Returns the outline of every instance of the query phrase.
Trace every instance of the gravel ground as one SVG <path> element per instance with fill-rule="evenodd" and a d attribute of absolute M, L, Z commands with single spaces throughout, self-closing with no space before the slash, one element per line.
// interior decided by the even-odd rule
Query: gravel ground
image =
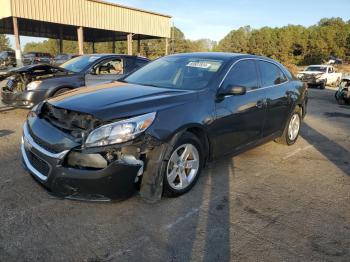
<path fill-rule="evenodd" d="M 154 205 L 147 204 L 137 195 L 123 202 L 97 203 L 60 200 L 51 196 L 26 173 L 21 169 L 19 149 L 21 130 L 27 111 L 4 108 L 0 109 L 0 261 L 172 261 L 349 261 L 350 249 L 350 107 L 336 105 L 332 90 L 310 90 L 309 111 L 302 128 L 301 137 L 293 147 L 287 147 L 271 142 L 235 157 L 227 157 L 209 165 L 191 192 L 177 199 L 165 199 Z"/>

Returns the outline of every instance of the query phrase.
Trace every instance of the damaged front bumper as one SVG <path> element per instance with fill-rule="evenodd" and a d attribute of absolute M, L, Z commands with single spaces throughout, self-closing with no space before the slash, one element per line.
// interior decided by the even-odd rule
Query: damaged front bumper
<path fill-rule="evenodd" d="M 35 105 L 44 100 L 47 96 L 47 91 L 45 90 L 25 91 L 21 92 L 7 91 L 2 88 L 1 91 L 1 96 L 2 102 L 8 106 L 10 106 L 29 109 L 33 107 Z"/>
<path fill-rule="evenodd" d="M 79 167 L 70 167 L 67 162 L 78 162 L 84 164 L 81 160 L 78 155 L 85 153 L 75 151 L 73 147 L 66 146 L 66 148 L 62 148 L 57 152 L 49 151 L 45 143 L 32 135 L 27 123 L 24 124 L 23 134 L 21 146 L 22 160 L 24 167 L 32 174 L 35 179 L 56 196 L 71 199 L 98 201 L 107 201 L 117 199 L 123 199 L 132 195 L 135 190 L 135 181 L 137 181 L 138 176 L 142 174 L 143 170 L 143 162 L 131 155 L 124 155 L 103 167 L 103 161 L 94 156 L 98 154 L 91 154 L 90 163 L 95 168 Z M 44 132 L 48 132 L 48 126 L 44 125 L 40 127 Z"/>

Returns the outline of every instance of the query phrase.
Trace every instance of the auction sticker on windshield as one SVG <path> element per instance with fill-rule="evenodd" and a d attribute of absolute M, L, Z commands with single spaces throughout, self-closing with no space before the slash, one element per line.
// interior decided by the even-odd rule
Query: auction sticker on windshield
<path fill-rule="evenodd" d="M 221 66 L 222 64 L 222 62 L 221 61 L 209 60 L 205 60 L 201 61 L 192 61 L 190 62 L 185 66 L 190 67 L 202 69 L 205 69 L 211 72 L 217 72 Z"/>
<path fill-rule="evenodd" d="M 211 66 L 211 64 L 206 62 L 190 62 L 186 65 L 189 67 L 193 67 L 207 69 Z"/>

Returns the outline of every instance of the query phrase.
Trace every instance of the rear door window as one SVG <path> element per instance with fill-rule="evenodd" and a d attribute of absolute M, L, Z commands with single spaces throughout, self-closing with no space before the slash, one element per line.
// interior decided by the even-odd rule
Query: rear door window
<path fill-rule="evenodd" d="M 254 60 L 244 60 L 239 62 L 235 65 L 233 67 L 226 77 L 224 82 L 223 84 L 223 88 L 231 87 L 235 86 L 239 86 L 247 88 L 247 90 L 253 90 L 258 88 L 258 78 L 257 73 L 256 64 Z"/>
<path fill-rule="evenodd" d="M 264 61 L 258 61 L 259 68 L 261 77 L 261 81 L 262 87 L 267 87 L 276 85 L 281 84 L 285 82 L 287 82 L 287 78 L 280 68 L 272 63 Z"/>

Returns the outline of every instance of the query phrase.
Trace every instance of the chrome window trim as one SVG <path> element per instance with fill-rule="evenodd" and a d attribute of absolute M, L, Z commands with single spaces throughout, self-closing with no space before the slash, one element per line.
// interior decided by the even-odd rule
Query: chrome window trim
<path fill-rule="evenodd" d="M 28 143 L 32 146 L 38 151 L 43 154 L 49 157 L 57 159 L 63 159 L 63 158 L 69 151 L 70 150 L 65 150 L 59 153 L 52 153 L 43 148 L 35 142 L 31 136 L 30 135 L 28 131 L 27 123 L 25 123 L 23 127 L 23 139 L 27 140 Z"/>
<path fill-rule="evenodd" d="M 248 60 L 261 61 L 270 63 L 276 66 L 281 70 L 285 77 L 286 77 L 287 81 L 284 82 L 276 85 L 274 85 L 263 87 L 259 87 L 255 89 L 251 90 L 248 90 L 247 93 L 265 89 L 273 87 L 276 87 L 287 83 L 290 82 L 290 79 L 286 76 L 281 67 L 281 66 L 276 63 L 272 61 L 269 61 L 265 59 L 259 58 L 241 58 L 233 63 L 228 70 L 224 76 L 221 82 L 220 82 L 218 90 L 222 87 L 222 85 L 226 79 L 228 75 L 234 66 L 238 63 L 242 61 Z M 259 71 L 258 73 L 260 73 Z"/>

